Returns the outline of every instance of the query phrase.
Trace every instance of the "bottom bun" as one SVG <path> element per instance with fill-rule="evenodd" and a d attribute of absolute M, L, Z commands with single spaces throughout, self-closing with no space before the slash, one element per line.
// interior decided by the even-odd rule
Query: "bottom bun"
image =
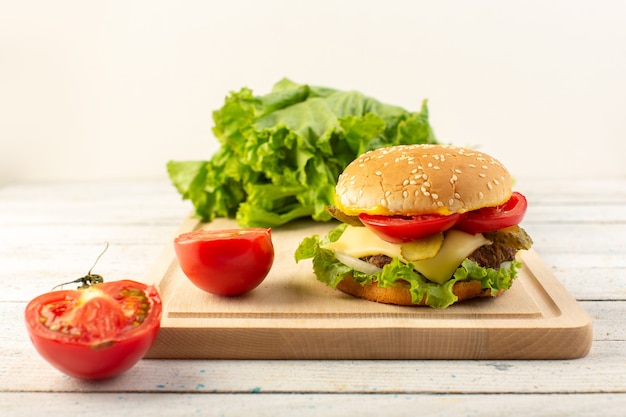
<path fill-rule="evenodd" d="M 347 276 L 337 285 L 337 289 L 345 293 L 359 298 L 381 303 L 406 306 L 425 306 L 425 297 L 418 303 L 413 303 L 408 288 L 397 286 L 381 288 L 374 282 L 366 285 L 362 285 L 356 282 L 352 276 Z M 480 281 L 471 280 L 469 281 L 459 281 L 454 284 L 452 291 L 458 298 L 457 302 L 484 297 L 492 297 L 491 290 L 482 288 Z M 495 296 L 499 295 L 505 291 L 500 290 Z"/>

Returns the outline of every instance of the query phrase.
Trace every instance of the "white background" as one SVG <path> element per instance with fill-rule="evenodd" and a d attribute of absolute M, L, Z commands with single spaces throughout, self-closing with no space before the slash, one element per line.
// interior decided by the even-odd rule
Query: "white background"
<path fill-rule="evenodd" d="M 297 82 L 346 89 L 355 89 L 386 102 L 419 111 L 422 99 L 428 98 L 432 124 L 440 141 L 477 146 L 505 162 L 514 176 L 542 176 L 577 177 L 626 175 L 623 162 L 626 139 L 626 1 L 369 1 L 316 0 L 216 1 L 24 1 L 0 0 L 0 186 L 20 182 L 60 180 L 166 178 L 165 165 L 168 160 L 208 159 L 218 146 L 211 132 L 211 112 L 221 106 L 227 93 L 248 85 L 258 96 L 268 92 L 273 84 L 285 76 Z"/>

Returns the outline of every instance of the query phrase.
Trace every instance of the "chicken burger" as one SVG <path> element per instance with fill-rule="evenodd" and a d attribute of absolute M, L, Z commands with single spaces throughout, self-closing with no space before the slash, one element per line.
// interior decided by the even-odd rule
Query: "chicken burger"
<path fill-rule="evenodd" d="M 296 261 L 312 258 L 313 270 L 318 280 L 355 297 L 383 303 L 412 306 L 424 305 L 436 308 L 445 308 L 457 302 L 480 297 L 496 297 L 510 288 L 521 265 L 516 256 L 518 251 L 531 248 L 532 240 L 519 225 L 526 211 L 527 201 L 523 195 L 512 190 L 512 179 L 506 168 L 494 158 L 480 151 L 456 146 L 427 144 L 423 145 L 400 145 L 366 152 L 347 166 L 339 178 L 336 187 L 335 204 L 327 209 L 341 223 L 325 236 L 309 236 L 302 241 L 295 253 Z"/>

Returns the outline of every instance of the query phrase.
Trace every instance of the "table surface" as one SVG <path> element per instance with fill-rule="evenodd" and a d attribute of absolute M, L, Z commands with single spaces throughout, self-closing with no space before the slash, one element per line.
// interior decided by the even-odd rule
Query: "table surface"
<path fill-rule="evenodd" d="M 7 186 L 0 189 L 0 278 L 3 286 L 0 296 L 0 314 L 6 330 L 0 334 L 0 414 L 32 416 L 36 410 L 69 415 L 128 415 L 162 414 L 165 408 L 169 416 L 198 414 L 217 415 L 293 416 L 402 415 L 438 416 L 461 415 L 518 415 L 524 412 L 534 416 L 573 415 L 623 416 L 626 410 L 626 178 L 582 179 L 567 180 L 520 178 L 515 187 L 527 196 L 530 205 L 523 226 L 534 239 L 534 248 L 554 274 L 593 319 L 593 345 L 587 357 L 572 360 L 528 361 L 498 360 L 455 361 L 391 360 L 387 361 L 211 360 L 143 360 L 118 378 L 97 382 L 83 382 L 71 379 L 48 365 L 34 350 L 24 328 L 23 313 L 26 302 L 57 284 L 85 275 L 107 241 L 111 245 L 94 270 L 109 280 L 128 278 L 150 282 L 146 275 L 163 249 L 171 241 L 182 219 L 192 211 L 167 181 L 42 183 Z"/>

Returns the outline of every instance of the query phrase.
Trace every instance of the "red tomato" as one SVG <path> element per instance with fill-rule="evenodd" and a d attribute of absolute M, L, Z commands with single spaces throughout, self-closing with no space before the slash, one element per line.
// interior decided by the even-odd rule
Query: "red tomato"
<path fill-rule="evenodd" d="M 26 325 L 31 339 L 38 353 L 51 364 L 65 374 L 80 379 L 101 379 L 115 376 L 131 368 L 144 356 L 155 340 L 159 331 L 162 309 L 161 299 L 155 287 L 128 280 L 96 284 L 86 289 L 53 291 L 34 298 L 27 306 L 25 312 Z"/>
<path fill-rule="evenodd" d="M 448 216 L 433 214 L 410 216 L 411 217 L 399 216 L 370 215 L 363 213 L 358 215 L 363 224 L 375 233 L 379 237 L 384 240 L 391 243 L 400 243 L 412 241 L 432 235 L 446 230 L 452 227 L 458 222 L 462 215 L 457 213 Z"/>
<path fill-rule="evenodd" d="M 180 235 L 174 241 L 174 247 L 181 269 L 194 285 L 207 292 L 228 297 L 245 293 L 255 288 L 265 279 L 271 268 L 274 258 L 274 249 L 271 238 L 271 229 L 257 228 L 246 229 L 212 230 L 199 230 Z"/>
<path fill-rule="evenodd" d="M 522 220 L 527 209 L 527 200 L 523 195 L 517 192 L 513 192 L 511 198 L 506 202 L 501 205 L 493 207 L 488 207 L 468 212 L 465 216 L 454 228 L 473 234 L 489 232 L 513 226 L 519 224 Z"/>

